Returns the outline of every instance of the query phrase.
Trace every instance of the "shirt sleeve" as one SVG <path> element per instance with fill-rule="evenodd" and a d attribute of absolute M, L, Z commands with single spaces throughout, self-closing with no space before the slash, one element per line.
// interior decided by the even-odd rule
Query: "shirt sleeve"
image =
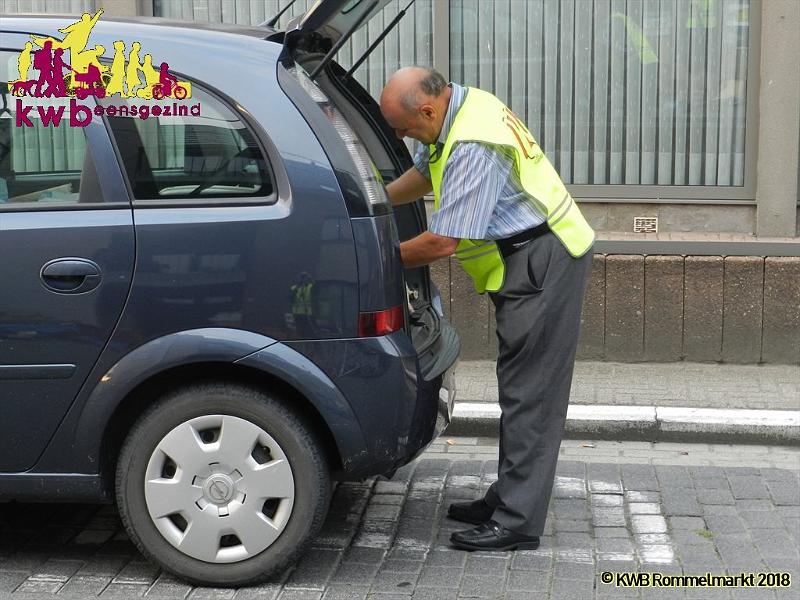
<path fill-rule="evenodd" d="M 429 230 L 433 233 L 443 236 L 461 239 L 486 239 L 487 230 L 498 200 L 507 181 L 514 163 L 500 148 L 480 143 L 468 142 L 459 144 L 452 150 L 444 170 L 440 191 L 441 200 L 439 210 L 431 215 Z"/>
<path fill-rule="evenodd" d="M 415 167 L 426 179 L 430 180 L 431 178 L 429 166 L 429 157 L 430 159 L 429 147 L 425 144 L 419 143 L 417 150 L 414 155 L 413 161 Z"/>

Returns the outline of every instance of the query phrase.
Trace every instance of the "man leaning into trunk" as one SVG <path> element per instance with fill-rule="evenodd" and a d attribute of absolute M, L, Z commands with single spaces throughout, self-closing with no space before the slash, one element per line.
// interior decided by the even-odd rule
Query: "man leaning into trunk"
<path fill-rule="evenodd" d="M 454 253 L 480 293 L 488 292 L 495 307 L 499 348 L 497 371 L 501 412 L 498 477 L 482 499 L 449 505 L 448 517 L 477 526 L 451 535 L 453 546 L 469 550 L 535 549 L 543 531 L 567 412 L 583 297 L 589 272 L 594 234 L 561 180 L 524 124 L 496 97 L 484 91 L 447 82 L 433 69 L 410 67 L 399 70 L 388 80 L 380 99 L 381 112 L 399 138 L 410 137 L 424 144 L 413 160 L 416 165 L 386 187 L 392 204 L 411 203 L 432 190 L 436 201 L 428 231 L 400 245 L 404 267 L 422 266 Z"/>

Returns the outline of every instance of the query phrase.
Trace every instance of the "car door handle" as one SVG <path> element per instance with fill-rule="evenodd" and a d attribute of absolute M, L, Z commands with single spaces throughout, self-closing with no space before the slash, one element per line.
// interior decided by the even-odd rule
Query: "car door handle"
<path fill-rule="evenodd" d="M 48 262 L 41 269 L 40 277 L 45 287 L 53 292 L 75 294 L 84 293 L 92 290 L 98 286 L 101 280 L 101 270 L 97 264 L 87 259 L 77 258 L 60 258 Z"/>

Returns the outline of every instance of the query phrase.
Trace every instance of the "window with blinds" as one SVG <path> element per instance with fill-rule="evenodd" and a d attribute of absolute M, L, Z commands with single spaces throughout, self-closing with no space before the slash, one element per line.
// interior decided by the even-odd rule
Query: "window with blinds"
<path fill-rule="evenodd" d="M 636 197 L 704 197 L 716 193 L 722 198 L 751 199 L 752 178 L 747 179 L 747 111 L 752 109 L 747 75 L 752 69 L 752 24 L 759 9 L 758 0 L 417 0 L 407 15 L 355 75 L 376 98 L 388 76 L 400 66 L 433 64 L 433 38 L 449 40 L 449 65 L 450 79 L 494 92 L 526 122 L 566 182 L 601 190 L 624 185 Z M 264 21 L 290 0 L 153 0 L 156 16 L 254 24 Z M 344 46 L 336 58 L 344 67 L 352 63 L 406 3 L 395 0 Z M 434 27 L 433 2 L 447 3 L 447 30 Z M 313 0 L 298 0 L 278 24 L 284 27 L 292 17 L 304 13 Z"/>
<path fill-rule="evenodd" d="M 749 0 L 450 0 L 451 79 L 493 91 L 524 119 L 566 181 L 575 184 L 611 184 L 683 186 L 744 186 L 745 164 L 745 127 L 749 37 Z"/>

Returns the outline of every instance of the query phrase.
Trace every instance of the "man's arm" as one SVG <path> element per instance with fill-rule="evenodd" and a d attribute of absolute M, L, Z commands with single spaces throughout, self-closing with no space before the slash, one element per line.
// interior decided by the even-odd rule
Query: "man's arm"
<path fill-rule="evenodd" d="M 454 238 L 440 236 L 429 231 L 426 231 L 412 239 L 400 244 L 401 258 L 405 268 L 410 268 L 417 267 L 429 264 L 441 258 L 448 257 L 456 250 L 459 240 Z"/>
<path fill-rule="evenodd" d="M 411 167 L 397 179 L 389 183 L 386 187 L 386 191 L 389 198 L 393 205 L 400 205 L 415 201 L 432 190 L 432 185 L 430 181 L 422 175 L 416 167 Z"/>

